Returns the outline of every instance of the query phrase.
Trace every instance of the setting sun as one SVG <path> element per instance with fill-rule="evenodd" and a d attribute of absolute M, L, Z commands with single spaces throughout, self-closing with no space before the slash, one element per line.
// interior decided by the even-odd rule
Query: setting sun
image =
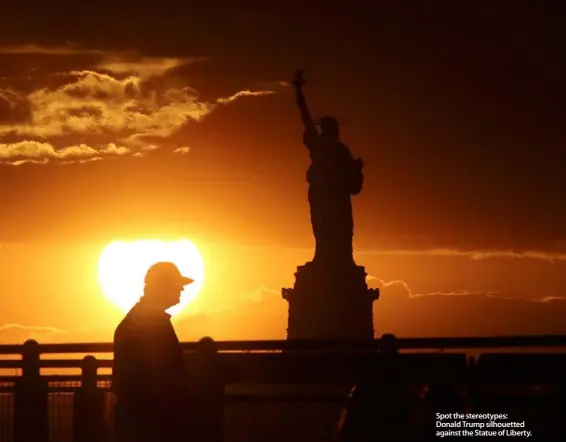
<path fill-rule="evenodd" d="M 153 264 L 160 261 L 171 261 L 177 265 L 182 274 L 196 280 L 191 285 L 187 286 L 182 294 L 180 304 L 170 308 L 167 313 L 175 315 L 194 300 L 202 287 L 204 275 L 204 267 L 202 258 L 198 249 L 191 241 L 185 239 L 176 241 L 142 240 L 129 242 L 117 241 L 108 244 L 104 249 L 99 259 L 98 278 L 102 289 L 106 297 L 118 307 L 125 312 L 132 308 L 142 295 L 143 289 L 145 272 Z"/>

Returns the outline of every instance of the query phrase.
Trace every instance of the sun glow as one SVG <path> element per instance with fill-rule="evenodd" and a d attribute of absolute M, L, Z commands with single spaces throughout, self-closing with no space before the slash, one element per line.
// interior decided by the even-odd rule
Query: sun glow
<path fill-rule="evenodd" d="M 141 240 L 129 242 L 115 241 L 106 246 L 100 256 L 98 270 L 98 279 L 105 296 L 124 312 L 129 311 L 143 294 L 144 278 L 147 269 L 153 264 L 160 261 L 169 261 L 175 263 L 183 275 L 192 278 L 195 282 L 185 287 L 179 304 L 170 308 L 167 312 L 173 315 L 178 313 L 196 298 L 202 286 L 204 278 L 204 267 L 202 257 L 198 249 L 191 241 L 185 239 L 177 241 Z"/>

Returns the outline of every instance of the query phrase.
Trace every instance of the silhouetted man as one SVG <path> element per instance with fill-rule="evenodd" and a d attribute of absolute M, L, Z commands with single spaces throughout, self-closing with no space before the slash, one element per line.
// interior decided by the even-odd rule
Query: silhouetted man
<path fill-rule="evenodd" d="M 380 362 L 380 369 L 376 370 L 372 367 L 362 367 L 361 377 L 350 393 L 347 404 L 338 424 L 338 433 L 335 440 L 341 442 L 373 442 L 380 441 L 395 442 L 400 441 L 404 442 L 417 440 L 412 432 L 410 416 L 410 400 L 405 383 L 400 372 L 401 366 L 395 335 L 386 334 L 381 337 Z"/>
<path fill-rule="evenodd" d="M 188 434 L 190 424 L 187 420 L 189 408 L 187 390 L 187 382 L 182 351 L 176 334 L 166 310 L 179 303 L 184 286 L 193 282 L 191 278 L 183 277 L 174 263 L 160 262 L 149 268 L 145 277 L 145 285 L 143 297 L 130 311 L 116 329 L 114 339 L 113 389 L 117 395 L 116 414 L 115 418 L 116 430 L 120 442 L 150 442 L 186 440 L 182 433 Z"/>

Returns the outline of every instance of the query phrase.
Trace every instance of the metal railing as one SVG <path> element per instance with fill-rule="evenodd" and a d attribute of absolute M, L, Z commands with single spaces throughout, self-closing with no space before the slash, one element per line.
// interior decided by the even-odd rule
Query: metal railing
<path fill-rule="evenodd" d="M 395 344 L 398 349 L 412 350 L 425 349 L 429 350 L 458 349 L 518 348 L 547 348 L 566 347 L 566 335 L 528 335 L 526 336 L 469 337 L 395 338 Z M 278 340 L 230 341 L 222 341 L 216 342 L 216 346 L 219 351 L 295 351 L 299 350 L 310 351 L 332 351 L 341 350 L 345 351 L 372 350 L 377 350 L 383 345 L 380 339 L 366 341 L 351 340 Z M 113 343 L 58 343 L 56 344 L 41 344 L 37 350 L 41 353 L 111 353 L 113 349 Z M 23 345 L 5 344 L 0 346 L 0 354 L 21 354 Z M 184 351 L 195 351 L 198 346 L 198 342 L 185 342 L 180 344 Z"/>
<path fill-rule="evenodd" d="M 98 359 L 91 354 L 112 353 L 112 343 L 73 344 L 39 344 L 32 340 L 21 345 L 0 345 L 0 356 L 13 355 L 16 359 L 0 359 L 0 370 L 14 369 L 19 374 L 0 376 L 0 442 L 96 442 L 113 440 L 111 427 L 114 398 L 110 389 L 111 374 L 99 374 L 99 369 L 111 369 L 112 359 Z M 386 343 L 385 339 L 370 341 L 229 341 L 216 343 L 221 356 L 229 362 L 240 366 L 228 383 L 267 384 L 303 384 L 348 385 L 355 382 L 357 369 L 361 366 L 379 369 L 379 351 Z M 414 353 L 408 353 L 407 373 L 418 384 L 431 384 L 442 381 L 470 387 L 479 383 L 500 382 L 508 374 L 498 375 L 496 367 L 502 362 L 490 363 L 489 355 L 479 358 L 477 363 L 466 357 L 465 349 L 491 349 L 566 348 L 566 336 L 528 336 L 522 337 L 479 338 L 439 338 L 395 339 L 395 347 L 401 351 L 424 350 L 438 352 L 432 358 Z M 299 395 L 228 393 L 226 399 L 233 402 L 248 402 L 261 401 L 282 402 L 286 400 L 327 402 L 334 401 L 339 405 L 345 400 L 345 392 L 331 394 L 312 393 Z M 524 377 L 515 381 L 531 383 L 558 383 L 566 364 L 565 354 L 558 354 L 552 363 L 555 369 L 544 372 L 545 379 L 527 379 L 525 369 L 516 374 Z M 42 374 L 43 369 L 80 369 L 80 375 L 67 374 L 49 375 Z M 43 359 L 46 354 L 88 354 L 82 358 L 66 359 Z M 182 343 L 183 349 L 189 356 L 197 351 L 197 343 Z M 465 350 L 457 354 L 438 354 L 439 350 Z"/>

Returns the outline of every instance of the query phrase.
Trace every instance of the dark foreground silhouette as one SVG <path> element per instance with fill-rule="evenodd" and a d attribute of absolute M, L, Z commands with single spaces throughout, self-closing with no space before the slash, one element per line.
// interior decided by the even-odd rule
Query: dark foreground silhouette
<path fill-rule="evenodd" d="M 486 373 L 488 377 L 479 382 L 483 386 L 478 390 L 474 385 L 474 380 L 470 378 L 465 399 L 448 377 L 429 384 L 427 393 L 419 399 L 411 390 L 411 379 L 403 375 L 403 365 L 395 346 L 396 338 L 392 335 L 383 335 L 380 353 L 382 357 L 379 373 L 362 368 L 358 382 L 353 388 L 338 422 L 335 442 L 350 442 L 411 441 L 415 442 L 456 441 L 466 436 L 459 433 L 467 429 L 469 437 L 479 437 L 483 440 L 497 440 L 508 437 L 514 437 L 523 440 L 552 442 L 565 439 L 566 434 L 563 423 L 566 416 L 566 392 L 562 382 L 554 383 L 553 393 L 542 396 L 513 396 L 525 388 L 515 384 L 516 389 L 511 388 L 512 383 L 487 381 L 495 373 Z M 498 414 L 507 418 L 495 419 L 499 422 L 523 425 L 516 427 L 478 427 L 438 428 L 438 413 L 448 416 L 458 412 L 460 416 Z M 464 421 L 473 424 L 490 422 L 484 418 L 467 417 Z M 530 385 L 526 388 L 537 389 L 543 385 Z M 509 380 L 514 379 L 514 374 L 508 373 Z M 413 367 L 417 371 L 424 367 Z"/>
<path fill-rule="evenodd" d="M 387 335 L 382 338 L 383 345 L 380 351 L 383 356 L 383 369 L 378 378 L 373 371 L 362 368 L 359 381 L 352 389 L 346 406 L 338 423 L 336 440 L 340 442 L 372 442 L 382 440 L 386 440 L 390 442 L 417 440 L 417 435 L 411 423 L 410 408 L 410 401 L 406 388 L 397 372 L 398 360 L 398 354 L 395 344 L 395 338 L 391 335 Z"/>
<path fill-rule="evenodd" d="M 529 441 L 564 441 L 564 373 L 566 369 L 566 354 L 562 352 L 528 353 L 519 352 L 483 353 L 472 359 L 462 352 L 437 352 L 438 348 L 463 349 L 458 344 L 471 339 L 443 340 L 400 340 L 398 345 L 411 350 L 428 348 L 432 353 L 411 351 L 398 354 L 390 344 L 396 341 L 390 337 L 371 342 L 367 349 L 355 348 L 360 342 L 346 349 L 342 342 L 276 343 L 258 346 L 256 342 L 221 344 L 224 351 L 240 349 L 241 353 L 216 352 L 216 344 L 208 337 L 196 345 L 186 343 L 183 349 L 195 349 L 184 356 L 190 380 L 189 394 L 197 405 L 183 419 L 183 440 L 222 440 L 222 392 L 224 383 L 239 387 L 226 390 L 226 442 L 283 441 L 328 442 L 339 415 L 339 407 L 347 405 L 340 427 L 340 436 L 344 441 L 393 440 L 426 441 L 457 440 L 447 435 L 452 429 L 443 427 L 444 437 L 437 436 L 436 413 L 509 414 L 503 421 L 526 424 L 514 431 L 530 431 Z M 16 383 L 11 390 L 4 385 L 0 395 L 0 442 L 43 442 L 69 439 L 68 424 L 72 422 L 74 442 L 117 441 L 107 423 L 109 399 L 113 403 L 113 395 L 108 393 L 105 375 L 97 374 L 97 367 L 104 366 L 93 356 L 71 362 L 83 368 L 78 385 L 70 388 L 75 396 L 61 395 L 61 380 L 40 373 L 41 361 L 55 362 L 66 368 L 70 359 L 58 360 L 39 356 L 64 349 L 29 341 L 20 348 L 22 361 L 8 360 L 9 368 L 18 363 L 22 374 L 17 378 L 0 376 L 0 381 Z M 541 342 L 550 342 L 549 346 L 566 346 L 566 336 L 512 339 L 496 338 L 473 340 L 479 347 L 494 348 L 510 341 L 509 348 L 547 348 Z M 357 384 L 347 404 L 334 402 L 345 398 L 338 387 L 352 383 Z M 80 345 L 81 351 L 101 352 L 100 344 Z M 247 353 L 260 348 L 271 350 L 289 350 L 278 353 Z M 155 420 L 158 408 L 147 402 L 150 418 Z M 146 428 L 146 421 L 135 421 L 132 428 Z M 165 430 L 157 438 L 162 441 L 167 435 Z M 72 345 L 66 351 L 73 353 L 78 347 Z M 325 384 L 330 390 L 319 390 Z"/>
<path fill-rule="evenodd" d="M 117 398 L 115 413 L 115 429 L 120 442 L 145 442 L 189 440 L 189 433 L 193 428 L 189 420 L 191 407 L 187 376 L 181 346 L 166 310 L 179 303 L 181 293 L 185 285 L 194 282 L 189 278 L 183 277 L 174 264 L 162 262 L 154 265 L 146 272 L 144 293 L 141 299 L 130 311 L 116 329 L 114 339 L 114 361 L 112 385 Z"/>

